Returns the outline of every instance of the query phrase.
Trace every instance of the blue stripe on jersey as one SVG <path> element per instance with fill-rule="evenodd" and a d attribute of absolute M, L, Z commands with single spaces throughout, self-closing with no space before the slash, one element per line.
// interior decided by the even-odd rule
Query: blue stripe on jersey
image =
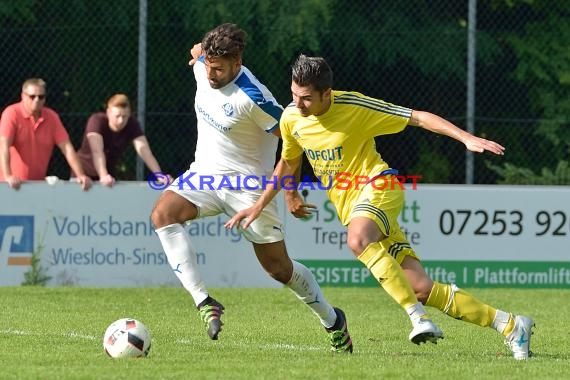
<path fill-rule="evenodd" d="M 282 113 L 282 108 L 278 106 L 272 102 L 265 99 L 262 92 L 259 87 L 254 84 L 250 79 L 244 71 L 237 79 L 234 83 L 243 91 L 248 95 L 248 97 L 260 107 L 263 111 L 272 116 L 275 120 L 279 121 Z M 274 126 L 272 130 L 276 127 Z"/>
<path fill-rule="evenodd" d="M 407 118 L 411 118 L 411 109 L 404 107 L 393 105 L 377 99 L 365 97 L 361 97 L 357 95 L 353 94 L 347 93 L 335 97 L 334 102 L 337 104 L 349 104 L 353 105 L 360 106 L 385 113 L 403 117 Z"/>

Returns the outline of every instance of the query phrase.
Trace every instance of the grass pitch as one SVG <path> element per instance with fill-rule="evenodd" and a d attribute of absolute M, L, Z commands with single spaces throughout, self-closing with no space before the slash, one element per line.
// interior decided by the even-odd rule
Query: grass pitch
<path fill-rule="evenodd" d="M 0 287 L 0 379 L 330 379 L 563 379 L 569 376 L 568 322 L 570 290 L 471 289 L 475 296 L 502 309 L 532 316 L 536 322 L 531 348 L 535 356 L 526 362 L 515 361 L 496 332 L 452 319 L 435 310 L 428 311 L 444 332 L 446 338 L 438 344 L 413 345 L 406 339 L 411 328 L 406 315 L 380 288 L 325 288 L 324 293 L 330 302 L 346 312 L 355 351 L 351 356 L 329 353 L 328 337 L 314 315 L 288 289 L 210 289 L 211 295 L 225 305 L 224 328 L 218 341 L 209 340 L 190 298 L 182 288 L 130 288 L 108 289 L 19 287 Z M 110 359 L 102 350 L 102 335 L 112 321 L 123 317 L 138 318 L 148 327 L 152 335 L 152 348 L 147 359 Z"/>

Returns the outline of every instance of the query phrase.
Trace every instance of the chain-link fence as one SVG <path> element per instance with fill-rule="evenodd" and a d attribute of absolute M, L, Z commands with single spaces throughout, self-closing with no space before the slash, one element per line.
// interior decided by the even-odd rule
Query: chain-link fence
<path fill-rule="evenodd" d="M 293 0 L 188 1 L 184 0 L 20 0 L 0 3 L 0 46 L 3 56 L 1 62 L 0 101 L 3 106 L 19 101 L 21 85 L 29 77 L 42 77 L 48 84 L 47 105 L 59 112 L 75 146 L 79 146 L 87 118 L 91 113 L 103 110 L 104 101 L 113 93 L 124 92 L 130 96 L 153 150 L 163 169 L 175 175 L 184 170 L 192 160 L 196 141 L 195 118 L 193 107 L 194 79 L 187 63 L 191 46 L 200 40 L 206 31 L 223 22 L 234 22 L 249 33 L 244 62 L 272 91 L 283 105 L 289 102 L 290 63 L 299 52 L 325 56 L 335 72 L 335 89 L 358 91 L 397 104 L 436 113 L 464 128 L 472 127 L 477 135 L 496 140 L 507 147 L 507 156 L 474 155 L 472 172 L 463 144 L 414 128 L 408 128 L 404 133 L 378 138 L 377 144 L 386 161 L 406 174 L 420 174 L 427 183 L 467 183 L 470 173 L 474 183 L 570 183 L 568 116 L 570 112 L 570 61 L 567 56 L 570 43 L 570 12 L 564 0 L 546 2 L 461 0 L 392 2 L 384 0 L 347 2 L 340 0 L 303 1 Z M 135 154 L 132 148 L 123 160 L 120 179 L 137 179 Z M 61 154 L 55 152 L 49 173 L 66 178 L 70 172 Z"/>

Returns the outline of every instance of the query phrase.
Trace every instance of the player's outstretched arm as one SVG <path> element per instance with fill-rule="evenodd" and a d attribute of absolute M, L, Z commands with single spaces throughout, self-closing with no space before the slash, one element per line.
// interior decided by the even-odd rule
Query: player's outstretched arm
<path fill-rule="evenodd" d="M 235 226 L 239 226 L 241 221 L 245 219 L 245 222 L 242 227 L 247 228 L 254 220 L 258 218 L 265 206 L 267 206 L 283 186 L 284 179 L 294 176 L 301 161 L 301 156 L 295 159 L 286 161 L 282 157 L 274 169 L 271 181 L 266 181 L 267 185 L 260 197 L 253 206 L 243 210 L 241 210 L 228 221 L 225 224 L 225 228 L 230 229 Z"/>
<path fill-rule="evenodd" d="M 437 115 L 428 112 L 412 110 L 412 113 L 409 124 L 415 126 L 417 126 L 436 133 L 445 135 L 455 139 L 463 143 L 468 150 L 480 153 L 488 151 L 498 155 L 503 155 L 505 148 L 496 142 L 475 136 L 466 131 L 459 128 L 450 122 Z"/>

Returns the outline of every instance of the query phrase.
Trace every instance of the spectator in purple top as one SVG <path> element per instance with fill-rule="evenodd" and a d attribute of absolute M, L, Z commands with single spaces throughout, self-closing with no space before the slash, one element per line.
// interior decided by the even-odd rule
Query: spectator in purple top
<path fill-rule="evenodd" d="M 135 150 L 152 173 L 158 173 L 162 171 L 137 120 L 131 116 L 131 106 L 128 97 L 124 94 L 116 94 L 108 98 L 106 112 L 98 112 L 89 117 L 84 134 L 81 147 L 78 151 L 79 158 L 87 176 L 99 181 L 102 185 L 110 187 L 114 186 L 118 162 L 130 143 L 132 142 Z M 167 181 L 171 182 L 173 178 L 169 175 L 157 177 L 157 182 Z"/>

